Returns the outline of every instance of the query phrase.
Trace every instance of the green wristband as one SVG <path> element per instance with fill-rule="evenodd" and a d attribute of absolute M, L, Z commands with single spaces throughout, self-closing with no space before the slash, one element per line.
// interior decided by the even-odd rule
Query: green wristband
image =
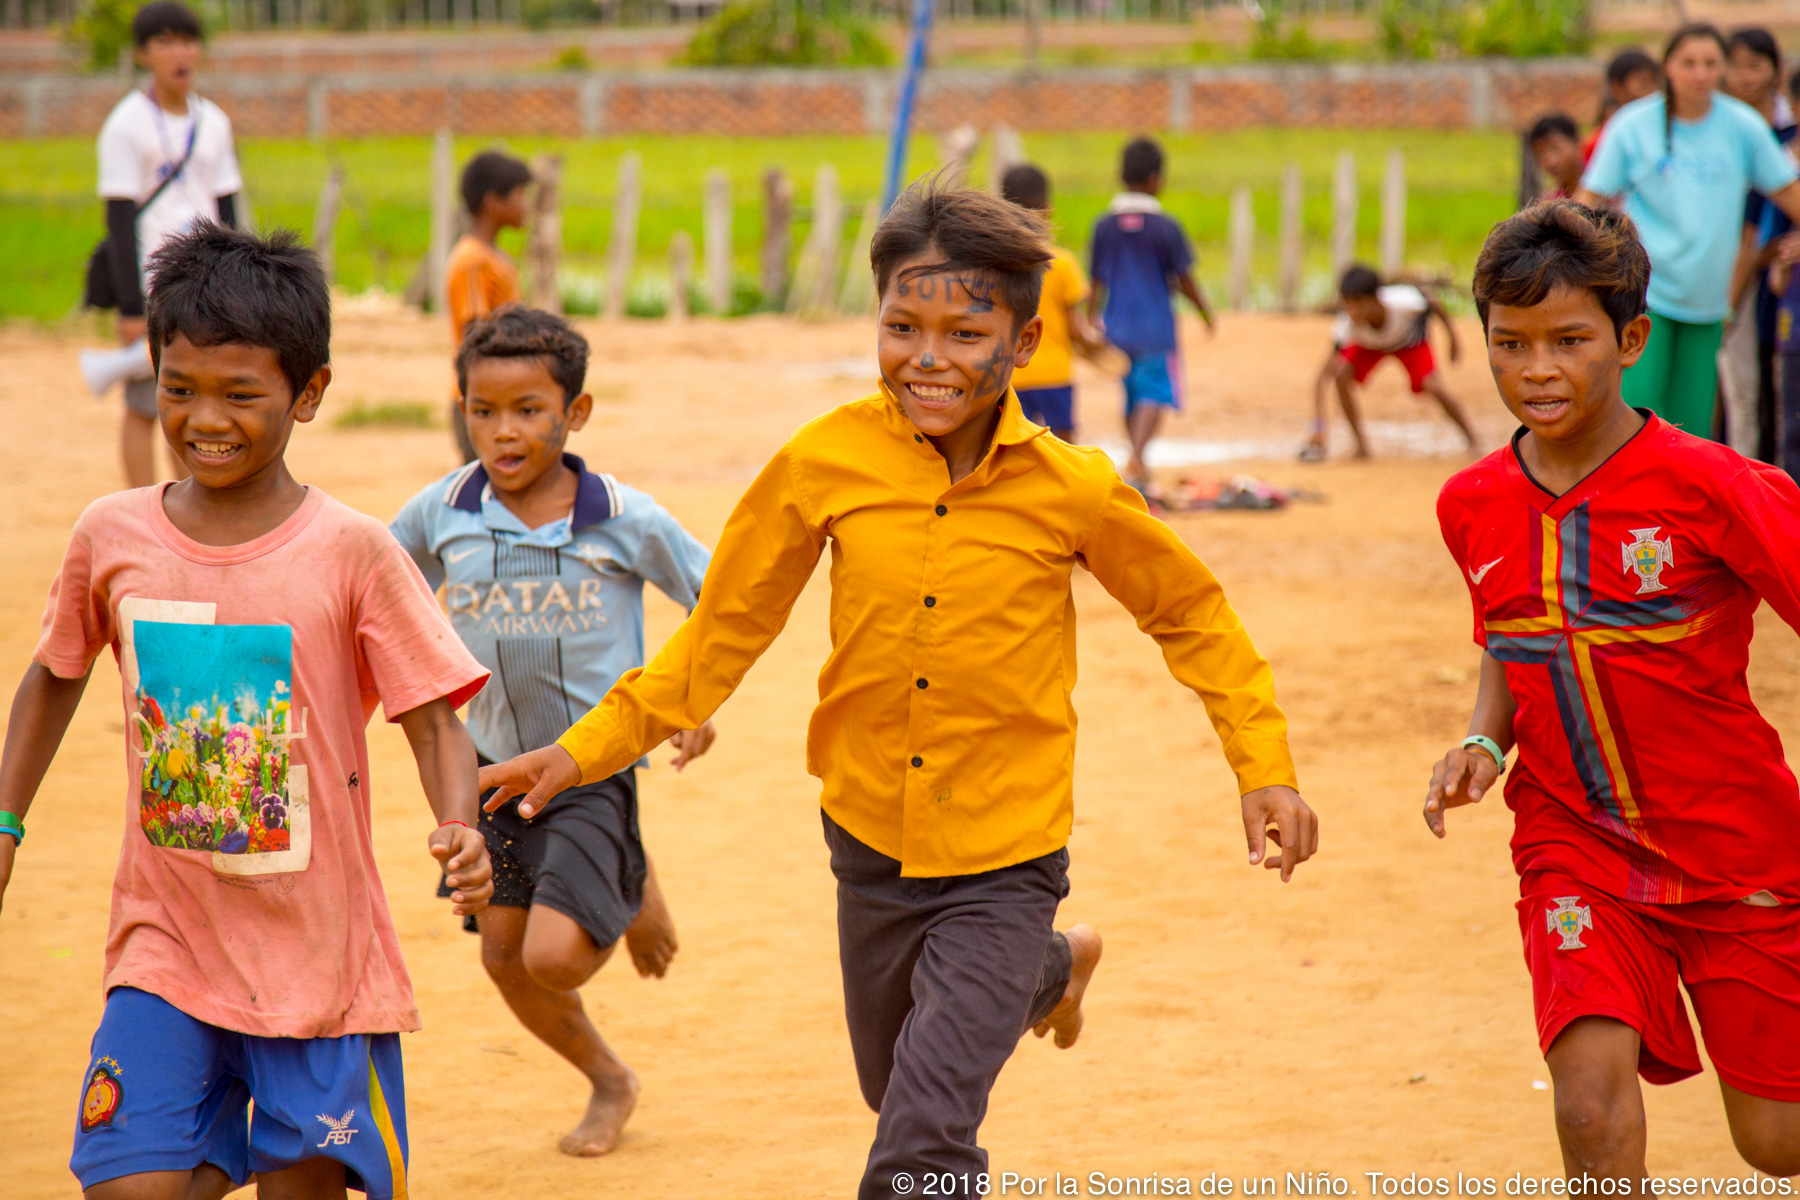
<path fill-rule="evenodd" d="M 1499 773 L 1504 773 L 1506 766 L 1506 756 L 1496 741 L 1484 735 L 1471 735 L 1463 740 L 1461 747 L 1465 749 L 1472 748 L 1480 749 L 1494 759 Z"/>
<path fill-rule="evenodd" d="M 21 819 L 13 813 L 0 809 L 0 834 L 11 835 L 14 839 L 16 844 L 22 844 L 25 828 Z"/>

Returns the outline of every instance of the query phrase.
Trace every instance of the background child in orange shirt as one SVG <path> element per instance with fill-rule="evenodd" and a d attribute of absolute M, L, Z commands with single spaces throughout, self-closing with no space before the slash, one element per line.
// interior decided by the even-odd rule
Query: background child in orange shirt
<path fill-rule="evenodd" d="M 469 324 L 505 305 L 521 301 L 522 294 L 514 261 L 496 243 L 501 229 L 522 227 L 526 220 L 525 189 L 532 180 L 530 169 L 523 161 L 497 151 L 483 151 L 465 165 L 459 187 L 471 221 L 470 229 L 453 247 L 446 265 L 447 298 L 455 344 L 459 347 Z M 451 422 L 463 463 L 473 462 L 477 456 L 459 405 L 460 394 L 451 400 Z"/>

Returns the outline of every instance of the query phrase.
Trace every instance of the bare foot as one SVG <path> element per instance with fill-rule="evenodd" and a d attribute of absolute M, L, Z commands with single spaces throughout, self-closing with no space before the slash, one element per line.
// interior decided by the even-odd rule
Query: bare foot
<path fill-rule="evenodd" d="M 637 1103 L 640 1086 L 635 1074 L 619 1063 L 616 1074 L 595 1081 L 593 1093 L 581 1123 L 560 1141 L 559 1148 L 565 1154 L 582 1157 L 596 1157 L 606 1155 L 616 1148 L 623 1129 Z"/>
<path fill-rule="evenodd" d="M 1081 923 L 1063 933 L 1071 952 L 1071 973 L 1063 997 L 1047 1017 L 1034 1026 L 1034 1033 L 1041 1038 L 1054 1031 L 1056 1047 L 1068 1048 L 1075 1044 L 1083 1028 L 1084 1016 L 1082 1009 L 1083 996 L 1102 955 L 1103 945 L 1101 936 L 1090 926 Z"/>
<path fill-rule="evenodd" d="M 648 868 L 640 912 L 624 935 L 633 965 L 642 978 L 663 978 L 679 947 L 673 920 L 659 883 L 653 862 L 647 860 Z"/>

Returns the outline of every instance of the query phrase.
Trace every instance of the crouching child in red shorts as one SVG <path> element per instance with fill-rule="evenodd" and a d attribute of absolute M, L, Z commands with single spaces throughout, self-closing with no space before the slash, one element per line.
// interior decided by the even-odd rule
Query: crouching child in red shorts
<path fill-rule="evenodd" d="M 1800 492 L 1788 476 L 1623 403 L 1619 379 L 1646 345 L 1649 261 L 1627 217 L 1563 201 L 1529 209 L 1495 228 L 1478 260 L 1473 287 L 1504 403 L 1523 425 L 1509 445 L 1451 478 L 1437 506 L 1444 538 L 1470 589 L 1483 666 L 1469 737 L 1436 765 L 1423 815 L 1441 838 L 1446 808 L 1477 802 L 1501 774 L 1507 749 L 1519 748 L 1504 797 L 1516 816 L 1512 850 L 1521 881 L 1518 910 L 1542 1047 L 1554 1082 L 1557 1130 L 1570 1177 L 1625 1180 L 1636 1195 L 1645 1176 L 1646 1120 L 1637 1076 L 1670 1084 L 1702 1070 L 1679 990 L 1684 984 L 1717 1071 L 1735 1146 L 1750 1165 L 1779 1177 L 1800 1173 L 1800 857 L 1789 835 L 1800 823 L 1800 794 L 1777 735 L 1754 706 L 1744 678 L 1755 607 L 1766 599 L 1790 626 L 1800 627 Z"/>
<path fill-rule="evenodd" d="M 1322 461 L 1328 454 L 1328 393 L 1335 388 L 1356 445 L 1356 458 L 1367 458 L 1371 454 L 1356 395 L 1356 386 L 1363 384 L 1385 357 L 1393 356 L 1407 372 L 1413 394 L 1434 398 L 1465 436 L 1472 451 L 1480 441 L 1462 402 L 1447 389 L 1427 337 L 1429 322 L 1435 316 L 1446 330 L 1451 362 L 1457 361 L 1460 351 L 1455 329 L 1442 305 L 1412 284 L 1383 285 L 1376 271 L 1358 263 L 1345 270 L 1338 288 L 1342 310 L 1333 329 L 1333 346 L 1315 384 L 1315 419 L 1299 457 L 1304 461 Z"/>

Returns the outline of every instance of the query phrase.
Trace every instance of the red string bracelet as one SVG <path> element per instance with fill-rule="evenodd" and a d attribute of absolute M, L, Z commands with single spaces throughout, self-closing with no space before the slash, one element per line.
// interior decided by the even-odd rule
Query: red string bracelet
<path fill-rule="evenodd" d="M 442 828 L 451 825 L 463 826 L 466 830 L 471 828 L 468 824 L 460 820 L 453 819 L 441 822 L 438 828 Z"/>

